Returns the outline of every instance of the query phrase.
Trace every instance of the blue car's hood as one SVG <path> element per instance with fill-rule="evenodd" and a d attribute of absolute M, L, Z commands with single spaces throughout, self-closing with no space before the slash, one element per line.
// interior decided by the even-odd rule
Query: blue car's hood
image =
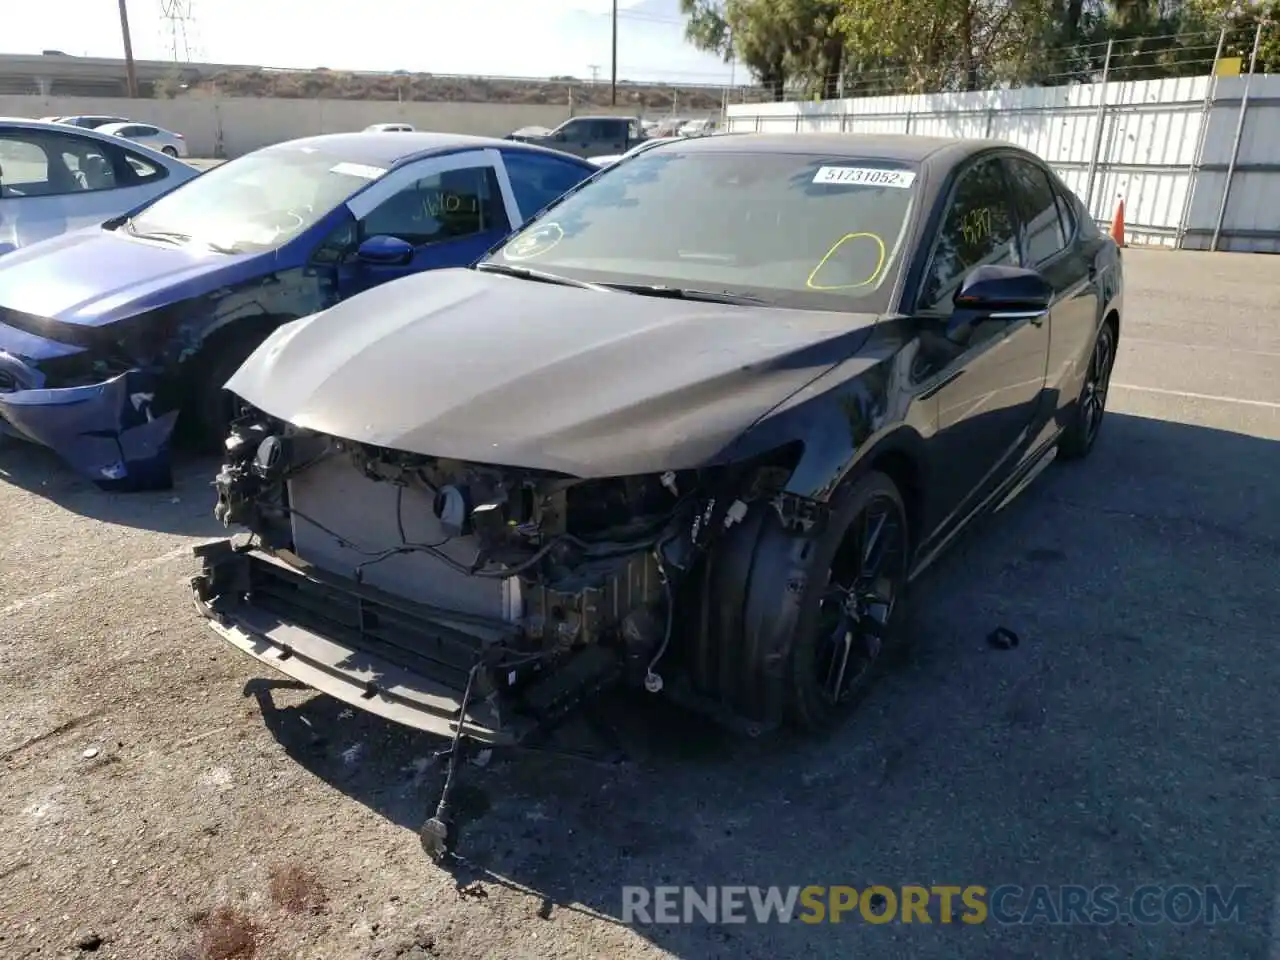
<path fill-rule="evenodd" d="M 275 253 L 225 255 L 194 245 L 180 247 L 140 241 L 95 227 L 74 231 L 22 248 L 0 258 L 0 306 L 60 321 L 97 326 L 217 288 L 222 284 L 242 279 L 254 272 L 248 261 L 262 260 L 262 269 L 270 269 Z"/>

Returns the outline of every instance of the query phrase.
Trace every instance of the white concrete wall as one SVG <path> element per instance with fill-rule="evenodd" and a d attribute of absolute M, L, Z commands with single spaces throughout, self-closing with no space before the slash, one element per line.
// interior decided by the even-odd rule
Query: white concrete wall
<path fill-rule="evenodd" d="M 778 132 L 888 132 L 967 137 L 987 137 L 1013 142 L 1042 156 L 1082 198 L 1088 198 L 1094 217 L 1109 224 L 1120 197 L 1125 201 L 1127 234 L 1133 241 L 1207 249 L 1218 220 L 1246 78 L 1187 78 L 949 94 L 886 96 L 828 101 L 729 106 L 728 129 L 739 131 Z M 1280 75 L 1255 76 L 1249 84 L 1250 99 L 1218 249 L 1280 251 Z M 1205 125 L 1206 96 L 1213 100 Z"/>
<path fill-rule="evenodd" d="M 110 114 L 152 123 L 182 133 L 189 142 L 193 157 L 236 156 L 265 145 L 308 135 L 359 130 L 378 122 L 406 121 L 423 130 L 493 136 L 503 136 L 519 128 L 534 125 L 553 127 L 569 117 L 570 111 L 566 105 L 539 105 L 437 102 L 394 102 L 249 98 L 186 97 L 174 100 L 0 96 L 0 116 L 27 117 Z M 625 116 L 634 110 L 591 107 L 578 108 L 577 113 L 614 113 Z"/>

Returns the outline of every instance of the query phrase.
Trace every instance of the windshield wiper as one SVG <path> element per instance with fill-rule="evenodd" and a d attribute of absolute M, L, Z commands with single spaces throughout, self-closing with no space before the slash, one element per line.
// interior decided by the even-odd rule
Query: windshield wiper
<path fill-rule="evenodd" d="M 151 240 L 169 243 L 175 245 L 183 245 L 191 240 L 190 236 L 179 232 L 171 231 L 159 231 L 137 232 L 130 221 L 129 226 L 129 234 L 137 239 Z"/>
<path fill-rule="evenodd" d="M 604 289 L 602 285 L 579 280 L 527 267 L 516 266 L 485 261 L 475 265 L 474 269 L 478 271 L 489 272 L 531 280 L 586 289 L 599 290 Z"/>
<path fill-rule="evenodd" d="M 714 291 L 698 289 L 634 283 L 617 283 L 610 282 L 598 284 L 603 288 L 645 296 L 661 297 L 685 300 L 744 305 L 770 305 L 770 300 L 743 294 L 737 294 L 726 291 Z"/>

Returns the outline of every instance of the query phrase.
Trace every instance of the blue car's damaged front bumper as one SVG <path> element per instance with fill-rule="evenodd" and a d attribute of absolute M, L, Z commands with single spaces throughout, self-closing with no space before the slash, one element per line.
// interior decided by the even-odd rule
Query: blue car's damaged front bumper
<path fill-rule="evenodd" d="M 155 412 L 158 379 L 152 372 L 132 369 L 95 384 L 46 388 L 44 374 L 20 358 L 0 350 L 0 431 L 50 448 L 74 469 L 106 490 L 132 491 L 169 488 L 172 484 L 171 438 L 178 414 L 176 410 Z"/>

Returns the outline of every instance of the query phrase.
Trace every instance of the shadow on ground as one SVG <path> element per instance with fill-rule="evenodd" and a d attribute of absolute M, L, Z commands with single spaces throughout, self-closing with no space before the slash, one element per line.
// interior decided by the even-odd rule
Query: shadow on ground
<path fill-rule="evenodd" d="M 917 653 L 831 739 L 738 741 L 654 700 L 613 704 L 608 717 L 631 760 L 615 766 L 515 753 L 464 771 L 470 809 L 479 816 L 463 837 L 458 882 L 510 886 L 534 894 L 529 920 L 573 909 L 621 923 L 623 885 L 890 885 L 1115 884 L 1124 898 L 1141 884 L 1249 886 L 1241 921 L 1216 924 L 869 924 L 849 914 L 841 924 L 645 925 L 640 934 L 676 956 L 981 958 L 1110 956 L 1263 958 L 1280 858 L 1280 763 L 1276 754 L 1280 543 L 1280 442 L 1111 413 L 1090 462 L 1056 466 L 1004 511 L 981 524 L 920 585 Z M 321 696 L 279 708 L 266 681 L 250 684 L 276 737 L 298 762 L 360 803 L 413 831 L 432 813 L 439 782 L 429 756 L 442 745 Z M 995 650 L 984 638 L 998 624 L 1022 637 L 1015 649 Z M 1015 914 L 1028 906 L 1016 895 L 1003 905 Z"/>
<path fill-rule="evenodd" d="M 0 435 L 0 483 L 8 483 L 51 501 L 74 514 L 118 525 L 189 536 L 212 537 L 226 531 L 212 517 L 216 498 L 211 483 L 218 469 L 218 458 L 185 453 L 175 456 L 174 485 L 172 490 L 140 493 L 108 493 L 73 472 L 51 450 Z"/>

